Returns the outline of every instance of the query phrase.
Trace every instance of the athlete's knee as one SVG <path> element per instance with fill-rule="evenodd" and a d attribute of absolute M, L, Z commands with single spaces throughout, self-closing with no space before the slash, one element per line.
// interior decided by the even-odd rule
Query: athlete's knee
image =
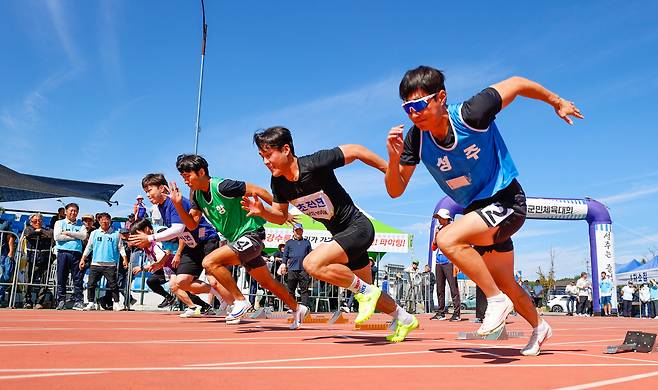
<path fill-rule="evenodd" d="M 190 287 L 192 280 L 192 279 L 187 278 L 183 278 L 181 279 L 177 279 L 176 283 L 178 288 L 181 289 L 185 290 Z"/>
<path fill-rule="evenodd" d="M 317 258 L 313 256 L 307 256 L 303 262 L 303 267 L 310 276 L 317 279 L 322 273 L 323 265 L 321 261 Z"/>
<path fill-rule="evenodd" d="M 202 261 L 202 267 L 206 270 L 215 268 L 218 264 L 219 266 L 218 259 L 211 257 L 205 257 Z"/>
<path fill-rule="evenodd" d="M 453 254 L 466 247 L 469 247 L 469 245 L 461 241 L 456 235 L 449 232 L 445 232 L 444 234 L 439 234 L 437 238 L 437 244 L 442 253 L 448 256 Z"/>

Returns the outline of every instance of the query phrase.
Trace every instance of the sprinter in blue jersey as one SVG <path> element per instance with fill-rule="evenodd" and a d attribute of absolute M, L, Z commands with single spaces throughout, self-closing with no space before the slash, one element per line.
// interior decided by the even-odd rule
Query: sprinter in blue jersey
<path fill-rule="evenodd" d="M 204 218 L 195 229 L 187 229 L 168 194 L 168 183 L 163 175 L 159 173 L 149 173 L 142 180 L 142 186 L 149 200 L 157 206 L 167 229 L 158 233 L 148 235 L 143 232 L 135 232 L 128 237 L 131 245 L 147 249 L 152 241 L 162 242 L 177 238 L 184 243 L 175 258 L 176 275 L 169 280 L 172 290 L 182 301 L 186 302 L 184 291 L 194 294 L 210 293 L 229 302 L 233 301 L 232 295 L 210 275 L 206 275 L 209 284 L 198 279 L 203 271 L 202 261 L 207 254 L 220 247 L 220 239 L 216 231 Z M 196 306 L 188 306 L 188 308 L 180 317 L 198 317 L 203 314 L 211 314 L 211 306 L 193 295 L 189 297 Z M 190 209 L 189 199 L 182 199 L 183 206 L 186 210 Z"/>
<path fill-rule="evenodd" d="M 437 236 L 438 246 L 445 255 L 480 287 L 487 297 L 488 305 L 482 325 L 476 332 L 483 336 L 499 331 L 513 308 L 527 320 L 534 329 L 528 344 L 520 351 L 524 355 L 538 355 L 542 343 L 551 336 L 551 327 L 540 319 L 529 297 L 514 280 L 514 256 L 511 236 L 524 224 L 526 213 L 525 195 L 517 179 L 518 173 L 494 121 L 496 114 L 509 105 L 518 95 L 546 102 L 554 108 L 557 115 L 569 124 L 573 123 L 571 117 L 584 118 L 572 102 L 565 100 L 535 82 L 519 77 L 512 77 L 485 89 L 465 102 L 457 104 L 446 104 L 447 95 L 442 72 L 430 67 L 422 66 L 406 72 L 400 84 L 399 94 L 403 102 L 402 106 L 414 125 L 403 139 L 403 125 L 393 127 L 389 132 L 387 142 L 389 161 L 385 181 L 389 196 L 396 198 L 404 192 L 417 165 L 422 161 L 443 191 L 464 208 L 464 216 L 442 230 Z"/>

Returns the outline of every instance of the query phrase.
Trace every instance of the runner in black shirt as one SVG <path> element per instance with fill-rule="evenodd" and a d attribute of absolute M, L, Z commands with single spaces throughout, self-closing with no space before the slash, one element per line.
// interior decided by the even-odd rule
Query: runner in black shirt
<path fill-rule="evenodd" d="M 355 206 L 353 201 L 335 177 L 334 170 L 358 159 L 382 172 L 386 172 L 386 161 L 361 145 L 342 145 L 333 149 L 320 151 L 308 156 L 296 157 L 292 137 L 288 129 L 281 127 L 273 127 L 256 133 L 253 139 L 265 164 L 272 173 L 271 185 L 273 196 L 272 208 L 267 207 L 255 196 L 243 198 L 243 207 L 250 215 L 259 216 L 273 223 L 282 224 L 288 220 L 288 208 L 290 202 L 303 213 L 324 224 L 333 236 L 334 241 L 318 246 L 302 262 L 307 272 L 315 278 L 353 291 L 359 303 L 359 313 L 355 322 L 360 323 L 369 319 L 376 309 L 391 315 L 397 321 L 396 332 L 386 338 L 395 342 L 403 341 L 408 332 L 418 327 L 418 320 L 396 304 L 392 298 L 373 285 L 369 259 L 367 251 L 374 239 L 374 227 L 368 218 Z"/>

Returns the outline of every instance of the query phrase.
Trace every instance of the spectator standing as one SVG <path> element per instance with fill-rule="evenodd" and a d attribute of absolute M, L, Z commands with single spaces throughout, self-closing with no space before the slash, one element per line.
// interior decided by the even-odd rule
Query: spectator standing
<path fill-rule="evenodd" d="M 300 288 L 301 304 L 308 307 L 309 303 L 309 292 L 308 290 L 311 280 L 310 276 L 303 267 L 304 258 L 312 251 L 311 243 L 303 237 L 303 228 L 302 224 L 296 223 L 293 228 L 293 238 L 287 241 L 284 248 L 282 260 L 286 267 L 288 281 L 287 286 L 291 295 L 295 298 L 295 292 L 298 286 Z"/>
<path fill-rule="evenodd" d="M 565 292 L 568 296 L 567 305 L 567 316 L 573 316 L 576 309 L 576 303 L 578 299 L 578 288 L 575 281 L 571 281 L 565 288 Z"/>
<path fill-rule="evenodd" d="M 438 248 L 438 235 L 440 230 L 452 222 L 452 217 L 447 209 L 442 208 L 432 217 L 438 220 L 438 224 L 432 244 L 432 249 L 436 251 L 436 264 L 435 268 L 436 276 L 436 283 L 438 303 L 437 313 L 429 319 L 445 320 L 448 313 L 448 309 L 445 303 L 445 288 L 447 282 L 450 289 L 453 306 L 453 314 L 449 321 L 461 321 L 460 314 L 461 304 L 455 269 L 453 265 L 450 261 Z"/>
<path fill-rule="evenodd" d="M 144 199 L 142 195 L 138 195 L 136 199 L 136 203 L 134 204 L 133 211 L 134 216 L 136 221 L 146 218 L 146 215 L 147 209 L 143 201 Z"/>
<path fill-rule="evenodd" d="M 85 269 L 86 259 L 91 253 L 92 259 L 90 262 L 90 271 L 87 294 L 88 303 L 83 310 L 93 310 L 97 309 L 96 300 L 96 285 L 100 281 L 101 277 L 105 277 L 113 300 L 113 309 L 116 311 L 121 310 L 122 306 L 119 302 L 119 292 L 117 284 L 117 268 L 118 264 L 122 259 L 124 267 L 128 267 L 128 260 L 119 235 L 119 231 L 114 229 L 111 225 L 111 216 L 107 213 L 101 213 L 99 218 L 101 227 L 91 232 L 89 239 L 79 263 L 79 270 Z"/>
<path fill-rule="evenodd" d="M 9 224 L 1 223 L 7 225 L 0 227 L 0 281 L 5 283 L 13 281 L 13 272 L 16 263 L 14 259 L 16 247 L 16 238 L 11 229 L 11 224 L 8 220 Z M 5 292 L 7 288 L 6 286 L 0 286 L 0 301 L 5 300 Z"/>
<path fill-rule="evenodd" d="M 79 210 L 79 206 L 75 203 L 69 203 L 65 208 L 66 217 L 56 222 L 54 227 L 53 236 L 56 242 L 57 258 L 57 297 L 58 301 L 57 310 L 65 310 L 67 281 L 70 273 L 73 284 L 74 292 L 74 304 L 73 309 L 78 310 L 84 310 L 83 299 L 83 274 L 79 268 L 79 263 L 82 256 L 83 246 L 83 241 L 87 239 L 87 232 L 85 227 L 76 225 L 76 220 Z"/>
<path fill-rule="evenodd" d="M 270 269 L 271 273 L 281 276 L 283 281 L 283 276 L 278 271 L 282 264 L 283 256 L 283 252 L 285 248 L 285 243 L 279 243 L 277 251 L 272 253 L 269 258 L 270 265 Z"/>
<path fill-rule="evenodd" d="M 601 305 L 603 310 L 603 316 L 611 316 L 611 309 L 612 295 L 614 287 L 611 279 L 607 276 L 606 272 L 601 272 L 601 279 L 599 283 Z"/>
<path fill-rule="evenodd" d="M 425 290 L 427 294 L 425 301 L 425 306 L 426 304 L 425 311 L 428 313 L 433 310 L 433 305 L 434 289 L 436 282 L 436 278 L 434 274 L 431 269 L 430 265 L 425 265 L 424 273 L 426 274 L 426 280 L 428 281 L 427 286 Z"/>
<path fill-rule="evenodd" d="M 370 260 L 372 278 L 373 284 L 377 285 L 378 286 L 379 285 L 378 280 L 378 269 L 377 265 L 375 261 L 372 257 L 369 257 L 369 262 Z"/>
<path fill-rule="evenodd" d="M 578 288 L 578 301 L 579 299 L 577 315 L 582 316 L 587 316 L 587 309 L 588 299 L 591 288 L 591 284 L 587 277 L 589 275 L 585 272 L 582 272 L 580 277 L 576 283 L 576 287 Z"/>
<path fill-rule="evenodd" d="M 643 284 L 639 290 L 639 297 L 641 305 L 640 317 L 650 317 L 649 311 L 650 299 L 650 290 L 647 284 Z"/>
<path fill-rule="evenodd" d="M 540 280 L 536 280 L 536 284 L 533 288 L 533 298 L 536 309 L 542 307 L 543 293 L 544 290 L 542 284 L 541 286 Z"/>
<path fill-rule="evenodd" d="M 632 313 L 632 306 L 633 296 L 635 292 L 635 289 L 632 281 L 628 281 L 628 284 L 622 288 L 623 313 L 623 317 L 631 317 Z"/>
<path fill-rule="evenodd" d="M 649 283 L 650 295 L 650 302 L 649 309 L 651 318 L 656 318 L 658 315 L 658 284 L 655 279 L 651 279 Z"/>
<path fill-rule="evenodd" d="M 488 302 L 485 295 L 481 289 L 476 285 L 476 313 L 475 311 L 476 316 L 474 322 L 477 323 L 481 323 L 484 319 L 485 313 L 487 308 Z"/>
<path fill-rule="evenodd" d="M 28 268 L 27 273 L 30 284 L 27 288 L 27 292 L 23 308 L 29 309 L 33 307 L 32 294 L 35 289 L 31 284 L 47 284 L 48 280 L 48 273 L 50 262 L 51 248 L 53 241 L 53 231 L 47 227 L 43 227 L 43 218 L 40 213 L 30 215 L 29 220 L 29 226 L 26 227 L 23 233 L 26 239 L 27 259 Z M 49 291 L 46 286 L 40 286 L 37 291 L 36 302 L 35 309 L 43 309 L 45 301 L 46 295 Z"/>
<path fill-rule="evenodd" d="M 49 224 L 49 228 L 54 231 L 54 226 L 56 222 L 56 221 L 65 219 L 66 218 L 65 209 L 64 207 L 59 207 L 58 210 L 57 214 L 52 217 Z"/>

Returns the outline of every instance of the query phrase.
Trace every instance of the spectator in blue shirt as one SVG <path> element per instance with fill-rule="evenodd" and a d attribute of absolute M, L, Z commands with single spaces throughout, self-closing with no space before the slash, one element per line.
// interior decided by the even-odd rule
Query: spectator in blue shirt
<path fill-rule="evenodd" d="M 612 307 L 611 303 L 613 288 L 612 279 L 608 278 L 606 272 L 601 272 L 601 279 L 599 283 L 600 293 L 600 300 L 603 311 L 603 316 L 610 316 Z"/>
<path fill-rule="evenodd" d="M 656 318 L 658 315 L 658 284 L 655 279 L 651 279 L 649 282 L 650 295 L 649 316 L 652 318 Z"/>
<path fill-rule="evenodd" d="M 449 259 L 438 249 L 437 240 L 439 230 L 451 223 L 452 219 L 449 210 L 442 208 L 432 217 L 436 219 L 438 223 L 431 249 L 436 250 L 436 264 L 435 268 L 438 304 L 437 313 L 429 320 L 445 320 L 448 313 L 448 308 L 445 302 L 445 293 L 446 281 L 450 289 L 454 309 L 450 321 L 461 321 L 460 312 L 461 308 L 461 304 L 455 269 Z"/>
<path fill-rule="evenodd" d="M 310 284 L 311 279 L 309 275 L 305 270 L 303 266 L 304 259 L 312 250 L 310 241 L 303 237 L 303 228 L 302 224 L 296 223 L 293 228 L 293 238 L 287 241 L 284 248 L 282 262 L 285 266 L 285 270 L 288 276 L 287 286 L 290 293 L 294 298 L 297 287 L 300 288 L 301 303 L 308 307 L 309 303 L 309 293 L 308 289 Z"/>

